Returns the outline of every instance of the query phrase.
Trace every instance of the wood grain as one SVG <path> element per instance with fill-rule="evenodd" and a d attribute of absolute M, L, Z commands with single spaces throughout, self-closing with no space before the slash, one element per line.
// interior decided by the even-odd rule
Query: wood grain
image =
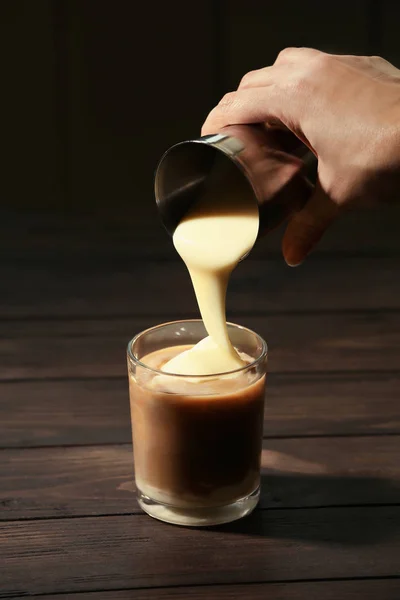
<path fill-rule="evenodd" d="M 323 372 L 373 370 L 391 371 L 400 368 L 400 313 L 383 313 L 358 313 L 323 315 L 276 315 L 267 317 L 240 317 L 240 323 L 256 331 L 266 339 L 269 345 L 269 372 Z M 125 347 L 129 339 L 138 332 L 160 321 L 162 319 L 144 318 L 114 319 L 99 321 L 24 321 L 3 323 L 0 341 L 0 380 L 14 379 L 123 377 L 126 373 Z"/>
<path fill-rule="evenodd" d="M 136 224 L 127 221 L 126 215 L 118 211 L 109 212 L 105 215 L 99 214 L 86 214 L 76 210 L 61 214 L 55 210 L 17 212 L 0 207 L 0 251 L 6 252 L 10 260 L 33 259 L 38 260 L 83 258 L 90 255 L 100 260 L 114 255 L 116 262 L 128 257 L 133 261 L 140 259 L 172 259 L 177 258 L 172 242 L 162 226 L 160 218 L 152 212 L 155 202 L 149 192 L 141 201 L 150 207 L 142 210 L 151 214 L 143 214 Z M 346 255 L 391 256 L 400 254 L 400 238 L 397 225 L 400 219 L 400 206 L 396 205 L 346 213 L 332 225 L 323 237 L 315 251 L 316 255 L 342 254 Z M 276 257 L 281 257 L 281 245 L 282 227 L 259 240 L 247 260 Z"/>
<path fill-rule="evenodd" d="M 379 436 L 354 438 L 268 439 L 263 443 L 262 466 L 263 485 L 260 507 L 265 508 L 312 507 L 369 504 L 391 504 L 400 503 L 400 468 L 398 460 L 399 437 L 395 436 Z M 2 487 L 0 494 L 0 519 L 20 519 L 44 517 L 63 517 L 84 515 L 123 514 L 140 513 L 134 495 L 132 449 L 129 445 L 1 450 L 0 476 Z"/>
<path fill-rule="evenodd" d="M 400 355 L 399 209 L 349 213 L 328 231 L 315 254 L 299 269 L 286 269 L 280 255 L 281 229 L 262 241 L 235 273 L 228 296 L 230 317 L 260 332 L 270 343 L 270 358 L 265 430 L 263 453 L 263 488 L 260 507 L 250 518 L 227 526 L 202 530 L 176 528 L 152 520 L 139 511 L 134 496 L 125 353 L 126 342 L 134 333 L 159 321 L 198 313 L 189 279 L 159 221 L 152 193 L 153 171 L 161 152 L 170 144 L 198 132 L 203 117 L 226 85 L 229 90 L 247 69 L 270 63 L 283 45 L 313 45 L 329 50 L 363 52 L 367 45 L 366 0 L 359 0 L 348 6 L 344 21 L 342 7 L 310 1 L 302 10 L 302 27 L 285 5 L 219 3 L 224 19 L 215 24 L 215 5 L 209 0 L 192 9 L 189 27 L 182 27 L 181 15 L 189 13 L 183 0 L 155 7 L 117 3 L 111 14 L 106 4 L 93 1 L 56 4 L 45 0 L 38 9 L 21 0 L 18 10 L 6 8 L 13 20 L 1 44 L 9 58 L 4 81 L 20 98 L 9 107 L 4 139 L 12 164 L 5 175 L 6 205 L 32 206 L 31 214 L 0 211 L 0 316 L 0 420 L 2 427 L 0 456 L 0 598 L 41 596 L 50 600 L 111 600 L 181 598 L 270 598 L 274 600 L 373 600 L 397 600 L 400 594 L 400 468 L 398 462 Z M 390 57 L 397 57 L 395 18 L 399 10 L 382 2 L 383 47 Z M 70 215 L 38 212 L 38 205 L 61 205 L 67 199 Z M 152 65 L 153 45 L 163 50 Z M 211 42 L 193 47 L 194 37 Z M 31 138 L 20 153 L 20 139 Z M 15 176 L 22 165 L 26 178 Z M 275 24 L 285 21 L 284 34 Z"/>
<path fill-rule="evenodd" d="M 132 227 L 132 233 L 141 230 L 143 217 L 148 223 L 156 217 L 155 203 L 152 199 L 154 169 L 162 153 L 172 144 L 198 134 L 203 119 L 213 104 L 214 68 L 213 9 L 210 0 L 205 1 L 193 7 L 190 19 L 186 15 L 186 3 L 182 0 L 160 5 L 155 16 L 153 4 L 141 3 L 140 9 L 130 2 L 121 2 L 111 14 L 107 3 L 90 0 L 84 3 L 74 0 L 66 5 L 69 28 L 68 61 L 70 72 L 69 114 L 70 124 L 70 203 L 81 208 L 88 207 L 107 216 L 120 210 Z M 206 44 L 194 44 L 192 39 L 203 37 L 205 30 L 209 36 Z"/>
<path fill-rule="evenodd" d="M 4 447 L 17 446 L 31 446 L 87 444 L 100 444 L 130 442 L 131 438 L 127 376 L 119 379 L 105 379 L 53 381 L 38 381 L 2 383 L 0 389 L 1 398 L 0 405 L 0 420 L 2 427 L 0 446 Z"/>
<path fill-rule="evenodd" d="M 202 530 L 175 527 L 151 520 L 147 515 L 132 515 L 3 523 L 0 527 L 0 550 L 2 558 L 2 596 L 120 588 L 227 583 L 231 584 L 252 581 L 283 581 L 326 578 L 356 578 L 398 575 L 400 566 L 400 507 L 358 507 L 300 510 L 258 511 L 249 518 L 228 526 Z"/>
<path fill-rule="evenodd" d="M 1 103 L 2 113 L 7 116 L 2 123 L 2 142 L 5 153 L 2 180 L 2 207 L 8 207 L 14 210 L 28 206 L 37 208 L 61 205 L 63 198 L 63 189 L 60 175 L 63 167 L 60 163 L 61 157 L 59 150 L 59 128 L 55 79 L 58 60 L 55 50 L 55 39 L 53 17 L 53 2 L 49 0 L 33 3 L 26 0 L 18 0 L 14 2 L 0 2 L 0 31 L 2 87 Z"/>
<path fill-rule="evenodd" d="M 123 258 L 117 260 L 113 254 L 100 260 L 82 257 L 71 260 L 64 259 L 39 261 L 23 260 L 11 264 L 8 260 L 0 266 L 0 280 L 10 283 L 0 296 L 0 312 L 3 318 L 60 317 L 158 316 L 166 315 L 170 318 L 181 318 L 188 314 L 198 315 L 198 309 L 189 276 L 183 262 L 158 263 L 151 261 L 134 261 Z M 282 260 L 244 260 L 231 276 L 227 298 L 227 309 L 233 315 L 265 313 L 358 310 L 399 309 L 398 300 L 400 296 L 399 258 L 370 258 L 326 259 L 312 257 L 297 269 L 287 267 Z"/>
<path fill-rule="evenodd" d="M 116 443 L 131 442 L 127 377 L 116 379 L 101 379 L 48 381 L 18 381 L 1 383 L 0 420 L 2 424 L 1 447 Z M 287 436 L 400 433 L 400 375 L 375 373 L 307 374 L 281 374 L 271 373 L 268 378 L 264 431 L 270 436 Z"/>
<path fill-rule="evenodd" d="M 379 597 L 389 600 L 398 600 L 400 593 L 400 580 L 375 580 L 312 582 L 288 583 L 263 583 L 209 586 L 183 587 L 115 591 L 63 594 L 61 600 L 169 600 L 173 599 L 196 600 L 212 599 L 227 600 L 237 600 L 241 598 L 248 600 L 299 600 L 321 600 L 322 597 L 326 600 L 375 600 Z M 60 595 L 35 596 L 46 600 L 60 600 Z M 22 595 L 17 598 L 13 600 L 22 600 Z"/>

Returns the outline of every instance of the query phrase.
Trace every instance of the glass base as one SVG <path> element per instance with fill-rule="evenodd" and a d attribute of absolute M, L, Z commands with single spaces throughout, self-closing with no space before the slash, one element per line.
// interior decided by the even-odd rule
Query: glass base
<path fill-rule="evenodd" d="M 185 508 L 164 504 L 150 498 L 137 490 L 137 497 L 139 505 L 147 514 L 156 519 L 169 523 L 184 526 L 196 527 L 218 525 L 234 521 L 249 515 L 254 509 L 258 503 L 260 494 L 260 487 L 247 496 L 227 505 L 215 507 L 193 508 Z"/>

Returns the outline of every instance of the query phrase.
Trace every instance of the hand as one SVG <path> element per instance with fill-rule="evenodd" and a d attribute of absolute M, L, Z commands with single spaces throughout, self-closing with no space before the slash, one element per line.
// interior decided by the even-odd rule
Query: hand
<path fill-rule="evenodd" d="M 227 125 L 237 124 L 264 123 L 288 129 L 306 144 L 318 156 L 318 181 L 313 195 L 304 207 L 289 220 L 282 244 L 284 257 L 287 263 L 294 266 L 301 263 L 314 247 L 341 209 L 355 204 L 368 205 L 375 202 L 390 202 L 400 198 L 400 71 L 382 58 L 332 55 L 308 48 L 288 48 L 281 52 L 273 66 L 250 72 L 244 76 L 237 90 L 225 95 L 208 116 L 202 128 L 202 135 L 218 132 Z"/>

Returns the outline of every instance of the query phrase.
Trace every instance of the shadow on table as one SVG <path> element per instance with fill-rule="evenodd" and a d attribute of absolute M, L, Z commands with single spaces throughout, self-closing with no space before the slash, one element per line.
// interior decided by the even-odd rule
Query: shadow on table
<path fill-rule="evenodd" d="M 397 521 L 393 517 L 394 506 L 381 506 L 379 513 L 375 506 L 399 503 L 400 488 L 387 479 L 374 477 L 364 477 L 294 474 L 286 473 L 263 475 L 260 505 L 249 517 L 229 524 L 208 529 L 252 536 L 332 543 L 343 545 L 366 545 L 375 543 L 398 535 L 400 528 L 400 508 Z"/>

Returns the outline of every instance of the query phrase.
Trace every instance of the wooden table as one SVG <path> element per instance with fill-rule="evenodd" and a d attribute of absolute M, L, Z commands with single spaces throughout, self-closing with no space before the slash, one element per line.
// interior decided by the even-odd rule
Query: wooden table
<path fill-rule="evenodd" d="M 398 215 L 351 215 L 326 236 L 319 253 L 297 269 L 287 269 L 279 255 L 276 235 L 268 239 L 237 269 L 228 294 L 229 319 L 251 326 L 269 341 L 270 352 L 263 464 L 263 484 L 261 504 L 251 517 L 233 524 L 203 530 L 179 528 L 152 520 L 138 509 L 134 494 L 125 354 L 126 342 L 140 329 L 165 320 L 198 314 L 186 270 L 174 257 L 167 239 L 158 227 L 132 230 L 112 222 L 50 215 L 4 215 L 0 240 L 1 314 L 0 359 L 0 519 L 0 598 L 32 596 L 49 600 L 124 600 L 227 598 L 283 600 L 400 599 L 400 243 Z"/>

